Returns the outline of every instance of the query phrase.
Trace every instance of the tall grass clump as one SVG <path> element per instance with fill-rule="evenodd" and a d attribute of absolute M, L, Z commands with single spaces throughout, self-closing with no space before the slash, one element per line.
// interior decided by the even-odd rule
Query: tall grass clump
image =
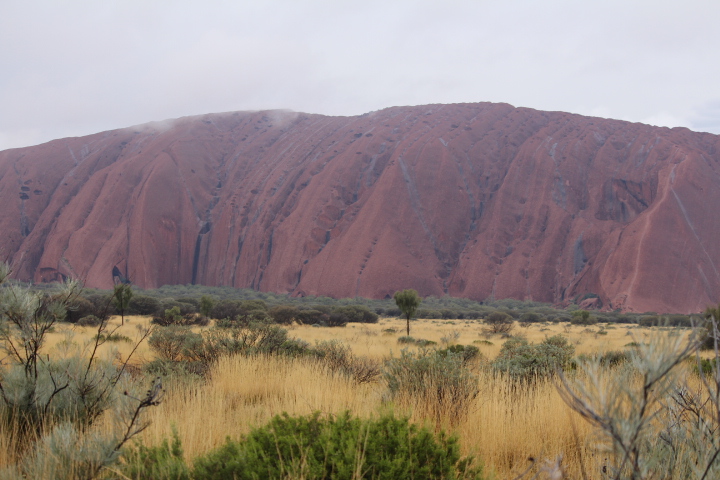
<path fill-rule="evenodd" d="M 470 370 L 463 352 L 454 352 L 447 350 L 440 353 L 435 350 L 422 349 L 416 353 L 403 349 L 400 357 L 387 360 L 384 375 L 391 398 L 400 404 L 414 409 L 416 413 L 431 419 L 439 426 L 447 421 L 451 425 L 455 425 L 465 417 L 479 392 L 477 376 Z"/>

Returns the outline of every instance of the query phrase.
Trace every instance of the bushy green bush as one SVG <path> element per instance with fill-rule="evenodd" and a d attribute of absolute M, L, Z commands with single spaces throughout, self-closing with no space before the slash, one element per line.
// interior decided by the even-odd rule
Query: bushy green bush
<path fill-rule="evenodd" d="M 466 364 L 463 353 L 455 353 L 447 351 L 441 354 L 436 351 L 423 349 L 417 352 L 402 351 L 400 358 L 392 358 L 386 362 L 384 375 L 391 397 L 401 403 L 411 405 L 434 420 L 438 425 L 445 421 L 455 424 L 466 415 L 471 403 L 477 396 L 479 392 L 477 377 L 471 371 Z"/>
<path fill-rule="evenodd" d="M 494 369 L 522 380 L 531 380 L 552 375 L 560 369 L 567 367 L 574 353 L 574 346 L 568 342 L 565 337 L 558 335 L 544 339 L 540 344 L 531 344 L 523 337 L 512 337 L 504 343 L 498 356 L 492 364 Z"/>
<path fill-rule="evenodd" d="M 139 443 L 126 449 L 123 453 L 123 463 L 120 468 L 125 477 L 134 480 L 190 480 L 190 469 L 184 459 L 181 441 L 174 427 L 172 444 L 166 439 L 159 445 L 149 447 Z"/>
<path fill-rule="evenodd" d="M 529 323 L 536 323 L 544 321 L 544 319 L 540 314 L 530 311 L 532 312 L 527 312 L 522 314 L 519 319 L 520 322 L 528 324 Z"/>
<path fill-rule="evenodd" d="M 506 334 L 513 330 L 514 319 L 507 313 L 499 311 L 496 311 L 486 316 L 485 323 L 488 327 L 489 333 L 498 334 Z"/>
<path fill-rule="evenodd" d="M 289 324 L 298 319 L 299 311 L 297 307 L 288 305 L 279 305 L 272 308 L 268 310 L 268 314 L 272 319 L 276 323 L 285 324 Z"/>
<path fill-rule="evenodd" d="M 455 354 L 460 356 L 466 365 L 476 360 L 480 359 L 482 355 L 477 347 L 470 345 L 462 345 L 459 344 L 455 345 L 451 345 L 446 348 L 437 351 L 438 355 L 445 356 L 449 354 Z"/>
<path fill-rule="evenodd" d="M 323 417 L 318 413 L 304 417 L 276 416 L 265 426 L 255 429 L 239 440 L 228 439 L 224 445 L 195 460 L 192 477 L 199 480 L 252 479 L 266 478 L 271 479 L 292 478 L 350 480 L 359 479 L 395 480 L 452 479 L 482 479 L 482 469 L 474 465 L 473 458 L 461 458 L 457 437 L 440 433 L 435 435 L 427 429 L 409 423 L 407 418 L 400 419 L 387 415 L 375 420 L 364 420 L 353 417 L 347 412 L 336 416 Z"/>
<path fill-rule="evenodd" d="M 219 319 L 234 319 L 238 317 L 246 317 L 250 320 L 261 320 L 267 317 L 268 311 L 267 304 L 261 300 L 247 300 L 243 301 L 231 300 L 221 300 L 214 305 L 211 312 L 212 318 Z"/>
<path fill-rule="evenodd" d="M 593 325 L 598 322 L 597 318 L 591 315 L 589 311 L 583 310 L 576 310 L 572 312 L 572 317 L 569 322 L 574 325 Z"/>
<path fill-rule="evenodd" d="M 136 295 L 138 294 L 132 296 L 129 302 L 128 308 L 126 313 L 130 315 L 156 315 L 160 313 L 161 305 L 158 299 L 145 295 Z"/>
<path fill-rule="evenodd" d="M 79 296 L 71 300 L 67 306 L 67 313 L 64 320 L 70 323 L 77 323 L 81 319 L 88 316 L 97 316 L 98 313 L 95 305 L 86 298 Z"/>
<path fill-rule="evenodd" d="M 346 323 L 356 322 L 357 323 L 377 323 L 379 317 L 375 312 L 364 306 L 360 305 L 348 305 L 335 308 L 331 313 L 331 318 L 333 314 L 336 315 Z"/>

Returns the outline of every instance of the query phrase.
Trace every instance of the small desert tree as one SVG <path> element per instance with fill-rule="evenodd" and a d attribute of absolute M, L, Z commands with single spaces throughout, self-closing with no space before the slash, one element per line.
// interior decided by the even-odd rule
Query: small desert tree
<path fill-rule="evenodd" d="M 209 318 L 215 303 L 212 297 L 204 295 L 200 299 L 199 308 L 200 312 L 204 317 Z"/>
<path fill-rule="evenodd" d="M 115 285 L 113 295 L 113 301 L 117 308 L 120 312 L 121 316 L 121 325 L 125 324 L 124 323 L 124 315 L 125 311 L 128 307 L 133 294 L 132 290 L 131 285 L 122 283 Z"/>
<path fill-rule="evenodd" d="M 421 298 L 419 296 L 417 291 L 413 289 L 407 289 L 395 293 L 394 298 L 397 306 L 406 318 L 407 324 L 407 336 L 410 336 L 410 320 L 414 315 L 421 302 Z"/>

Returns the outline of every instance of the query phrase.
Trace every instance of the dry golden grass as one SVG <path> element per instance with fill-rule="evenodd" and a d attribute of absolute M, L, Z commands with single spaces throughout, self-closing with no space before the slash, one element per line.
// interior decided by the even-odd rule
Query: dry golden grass
<path fill-rule="evenodd" d="M 202 384 L 169 386 L 163 403 L 149 412 L 152 424 L 140 437 L 146 444 L 155 444 L 170 436 L 173 424 L 178 431 L 187 458 L 191 460 L 224 442 L 227 436 L 238 437 L 283 411 L 293 415 L 303 415 L 318 411 L 330 414 L 348 410 L 362 417 L 376 416 L 392 407 L 397 414 L 408 415 L 416 422 L 427 423 L 428 419 L 406 407 L 390 404 L 382 381 L 372 384 L 358 385 L 344 377 L 332 374 L 312 360 L 274 357 L 233 357 L 223 359 L 213 366 L 209 382 Z M 551 381 L 540 382 L 532 388 L 520 385 L 487 369 L 478 369 L 480 392 L 468 411 L 468 415 L 452 428 L 460 436 L 463 452 L 477 457 L 500 478 L 512 478 L 527 468 L 529 455 L 539 459 L 550 459 L 562 454 L 567 472 L 578 478 L 581 457 L 586 465 L 593 462 L 589 448 L 592 428 L 565 405 Z M 382 319 L 378 324 L 351 324 L 344 328 L 290 327 L 290 335 L 313 343 L 325 340 L 339 340 L 350 345 L 355 354 L 382 360 L 397 355 L 406 346 L 397 344 L 397 338 L 405 334 L 405 321 L 397 319 Z M 527 328 L 516 327 L 515 333 L 522 333 L 533 343 L 556 334 L 565 335 L 576 347 L 576 353 L 591 354 L 609 350 L 619 350 L 632 341 L 641 342 L 651 330 L 620 325 L 586 327 L 582 326 L 534 324 Z M 488 336 L 483 331 L 483 324 L 475 321 L 420 320 L 411 323 L 411 336 L 436 341 L 440 346 L 445 342 L 477 345 L 487 360 L 493 360 L 505 340 L 498 335 Z M 130 316 L 117 332 L 132 338 L 137 335 L 137 326 L 148 326 L 148 318 Z M 74 327 L 71 339 L 79 344 L 92 338 L 96 329 Z M 103 348 L 117 349 L 121 358 L 126 358 L 132 345 L 125 342 L 107 343 Z M 69 327 L 61 327 L 52 336 L 47 348 L 52 349 L 65 338 Z M 137 360 L 147 361 L 153 358 L 146 344 L 138 350 Z M 0 431 L 0 452 L 12 436 Z M 120 318 L 114 318 L 111 323 L 118 324 Z"/>
<path fill-rule="evenodd" d="M 171 435 L 171 425 L 175 425 L 183 442 L 186 454 L 191 459 L 222 443 L 227 435 L 237 437 L 283 412 L 300 415 L 314 412 L 337 413 L 348 410 L 362 417 L 377 415 L 388 408 L 384 384 L 357 385 L 345 378 L 332 375 L 312 361 L 277 358 L 250 358 L 237 357 L 224 359 L 213 368 L 210 382 L 191 391 L 185 389 L 168 391 L 165 402 L 151 413 L 153 424 L 143 435 L 144 442 L 155 443 Z M 504 377 L 480 370 L 480 393 L 471 406 L 469 413 L 454 429 L 460 436 L 465 454 L 475 455 L 501 478 L 516 475 L 527 467 L 529 455 L 539 459 L 564 455 L 564 464 L 569 472 L 579 473 L 580 458 L 591 459 L 591 452 L 586 449 L 592 428 L 565 405 L 551 381 L 541 382 L 532 388 L 523 387 Z M 404 334 L 404 322 L 396 319 L 384 319 L 373 325 L 351 324 L 344 328 L 291 327 L 291 335 L 312 343 L 325 340 L 340 340 L 351 346 L 355 354 L 381 359 L 397 354 L 405 346 L 397 344 L 397 338 Z M 565 335 L 576 345 L 578 353 L 592 353 L 621 349 L 630 341 L 641 341 L 650 329 L 618 327 L 606 329 L 607 335 L 595 335 L 600 326 L 587 327 L 537 324 L 520 330 L 533 342 L 558 333 Z M 475 340 L 486 340 L 479 322 L 420 320 L 412 324 L 411 336 L 441 342 L 443 338 L 452 337 L 452 343 L 472 344 Z M 504 340 L 498 335 L 488 337 L 494 345 L 477 344 L 487 358 L 494 359 Z M 395 404 L 395 413 L 411 416 L 413 421 L 427 424 L 428 420 Z M 396 329 L 395 333 L 382 332 L 390 328 Z"/>

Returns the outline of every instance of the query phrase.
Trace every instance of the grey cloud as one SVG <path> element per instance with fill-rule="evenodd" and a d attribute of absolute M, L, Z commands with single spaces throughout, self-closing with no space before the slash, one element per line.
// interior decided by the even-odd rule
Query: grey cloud
<path fill-rule="evenodd" d="M 720 75 L 720 31 L 713 23 L 720 13 L 720 3 L 703 0 L 672 2 L 659 0 L 621 1 L 444 1 L 415 0 L 347 2 L 324 0 L 282 0 L 223 2 L 112 0 L 101 2 L 69 1 L 52 3 L 4 2 L 0 7 L 0 106 L 0 149 L 181 116 L 232 110 L 287 109 L 334 115 L 358 114 L 394 105 L 487 101 L 503 102 L 540 109 L 602 115 L 635 121 L 650 121 L 718 131 L 714 101 L 720 97 L 716 80 Z"/>

